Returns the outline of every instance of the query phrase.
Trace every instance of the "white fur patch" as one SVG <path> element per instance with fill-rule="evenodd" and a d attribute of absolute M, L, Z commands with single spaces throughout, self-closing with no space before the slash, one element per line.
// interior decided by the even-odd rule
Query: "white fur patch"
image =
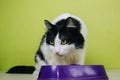
<path fill-rule="evenodd" d="M 71 53 L 75 53 L 76 51 L 74 44 L 69 45 L 67 44 L 63 45 L 61 44 L 61 40 L 59 39 L 59 35 L 58 33 L 55 39 L 55 43 L 54 46 L 50 45 L 49 44 L 50 50 L 51 51 L 53 51 L 51 52 L 57 56 L 60 55 L 61 56 L 70 55 Z M 56 54 L 57 52 L 58 54 L 59 55 Z"/>

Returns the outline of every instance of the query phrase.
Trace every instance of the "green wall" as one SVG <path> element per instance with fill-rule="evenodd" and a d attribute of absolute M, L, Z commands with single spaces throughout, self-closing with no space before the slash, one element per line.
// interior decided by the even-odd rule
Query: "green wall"
<path fill-rule="evenodd" d="M 120 40 L 120 11 L 120 0 L 0 0 L 0 70 L 7 70 L 11 67 L 17 65 L 34 65 L 34 57 L 35 53 L 38 48 L 40 40 L 45 31 L 44 21 L 42 20 L 47 19 L 51 21 L 60 14 L 68 12 L 77 16 L 81 17 L 86 24 L 87 27 L 89 32 L 88 34 L 87 49 L 86 60 L 85 64 L 103 64 L 108 69 L 120 69 Z"/>

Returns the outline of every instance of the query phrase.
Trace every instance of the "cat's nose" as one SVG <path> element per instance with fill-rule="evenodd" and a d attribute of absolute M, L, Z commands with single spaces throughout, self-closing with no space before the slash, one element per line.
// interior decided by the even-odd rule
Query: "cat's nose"
<path fill-rule="evenodd" d="M 61 52 L 56 52 L 56 56 L 57 55 L 61 57 L 64 56 L 59 53 Z"/>

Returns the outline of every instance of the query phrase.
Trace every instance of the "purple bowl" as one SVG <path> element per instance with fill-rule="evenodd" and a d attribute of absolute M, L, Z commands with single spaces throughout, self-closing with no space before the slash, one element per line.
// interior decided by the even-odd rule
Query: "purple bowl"
<path fill-rule="evenodd" d="M 43 66 L 42 65 L 41 70 L 39 74 L 38 80 L 108 80 L 108 78 L 105 71 L 104 67 L 101 65 L 59 65 L 55 66 L 47 65 L 48 66 Z"/>

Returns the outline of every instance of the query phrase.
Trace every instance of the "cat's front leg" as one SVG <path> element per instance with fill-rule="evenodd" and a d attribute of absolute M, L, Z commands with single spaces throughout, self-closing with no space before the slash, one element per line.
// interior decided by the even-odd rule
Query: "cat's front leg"
<path fill-rule="evenodd" d="M 41 66 L 46 65 L 47 65 L 46 62 L 45 63 L 42 59 L 40 62 L 36 63 L 35 70 L 33 73 L 33 78 L 34 76 L 35 80 L 37 80 L 37 78 L 38 78 L 41 67 Z"/>
<path fill-rule="evenodd" d="M 77 64 L 84 65 L 85 61 L 85 52 L 84 52 L 80 54 L 79 53 L 79 58 L 77 58 Z"/>
<path fill-rule="evenodd" d="M 74 53 L 73 56 L 73 64 L 75 64 L 84 65 L 85 59 L 85 50 L 83 48 L 82 50 L 78 50 L 78 52 Z"/>

